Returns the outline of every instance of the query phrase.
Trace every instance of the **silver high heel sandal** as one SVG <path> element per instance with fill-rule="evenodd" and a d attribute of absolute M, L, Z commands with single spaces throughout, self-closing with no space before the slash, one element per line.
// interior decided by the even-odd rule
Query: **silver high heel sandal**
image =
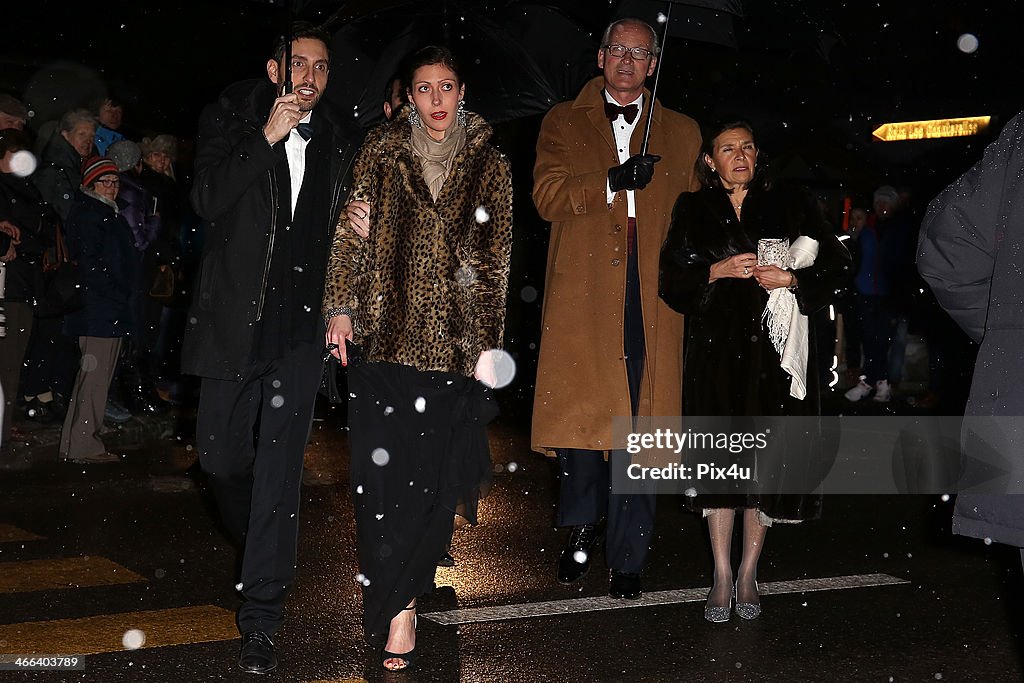
<path fill-rule="evenodd" d="M 730 597 L 728 606 L 713 606 L 706 604 L 704 612 L 704 618 L 708 621 L 714 623 L 724 623 L 729 621 L 731 616 L 733 601 L 735 594 L 735 585 L 734 592 Z M 710 603 L 710 593 L 708 599 Z"/>
<path fill-rule="evenodd" d="M 761 613 L 761 608 L 760 604 L 743 602 L 743 603 L 737 601 L 735 604 L 735 611 L 738 616 L 746 620 L 753 620 L 759 617 Z M 755 580 L 755 591 L 759 594 L 758 586 Z M 736 590 L 734 585 L 734 596 Z"/>

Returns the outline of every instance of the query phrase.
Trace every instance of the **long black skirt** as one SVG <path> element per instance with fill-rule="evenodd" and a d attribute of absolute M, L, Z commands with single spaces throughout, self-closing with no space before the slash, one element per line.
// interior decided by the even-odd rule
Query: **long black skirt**
<path fill-rule="evenodd" d="M 419 370 L 403 365 L 373 362 L 349 368 L 349 441 L 351 453 L 351 477 L 364 608 L 363 624 L 366 641 L 377 646 L 386 640 L 392 618 L 417 597 L 432 590 L 436 563 L 448 549 L 456 511 L 475 524 L 477 499 L 489 483 L 492 472 L 485 425 L 498 413 L 491 391 L 472 378 L 444 372 Z"/>

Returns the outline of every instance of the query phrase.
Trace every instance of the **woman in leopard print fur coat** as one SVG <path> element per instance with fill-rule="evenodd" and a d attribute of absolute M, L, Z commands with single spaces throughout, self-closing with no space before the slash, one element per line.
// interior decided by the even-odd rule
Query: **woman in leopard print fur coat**
<path fill-rule="evenodd" d="M 370 643 L 385 643 L 383 665 L 392 671 L 408 668 L 415 660 L 415 598 L 432 588 L 435 564 L 448 548 L 456 505 L 473 522 L 477 493 L 491 470 L 484 426 L 496 412 L 488 386 L 494 386 L 492 351 L 502 346 L 511 243 L 512 185 L 507 159 L 487 143 L 493 130 L 481 117 L 464 110 L 465 87 L 452 54 L 445 48 L 427 47 L 412 56 L 406 79 L 410 113 L 371 130 L 356 160 L 351 208 L 338 224 L 330 258 L 324 302 L 328 344 L 338 344 L 335 354 L 348 367 L 351 468 L 364 608 L 364 631 Z M 369 226 L 369 239 L 359 238 L 354 229 Z"/>

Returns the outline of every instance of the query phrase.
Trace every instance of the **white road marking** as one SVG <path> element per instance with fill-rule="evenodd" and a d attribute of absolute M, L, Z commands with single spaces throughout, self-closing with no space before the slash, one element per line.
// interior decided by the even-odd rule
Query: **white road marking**
<path fill-rule="evenodd" d="M 694 588 L 644 593 L 639 600 L 622 600 L 605 596 L 465 609 L 419 614 L 423 618 L 444 625 L 457 625 L 505 620 L 564 615 L 577 613 L 706 601 L 709 587 Z M 758 583 L 761 595 L 771 595 L 910 584 L 910 581 L 885 574 L 869 574 Z"/>

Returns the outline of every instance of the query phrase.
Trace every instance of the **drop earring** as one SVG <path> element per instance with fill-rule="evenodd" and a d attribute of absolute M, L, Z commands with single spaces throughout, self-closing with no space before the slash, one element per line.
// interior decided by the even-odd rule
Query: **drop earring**
<path fill-rule="evenodd" d="M 465 100 L 460 100 L 458 105 L 457 112 L 457 124 L 464 127 L 466 125 L 467 117 L 465 104 Z"/>
<path fill-rule="evenodd" d="M 410 101 L 410 107 L 408 115 L 408 119 L 410 124 L 418 128 L 422 128 L 422 122 L 419 116 L 418 111 L 414 103 Z"/>

